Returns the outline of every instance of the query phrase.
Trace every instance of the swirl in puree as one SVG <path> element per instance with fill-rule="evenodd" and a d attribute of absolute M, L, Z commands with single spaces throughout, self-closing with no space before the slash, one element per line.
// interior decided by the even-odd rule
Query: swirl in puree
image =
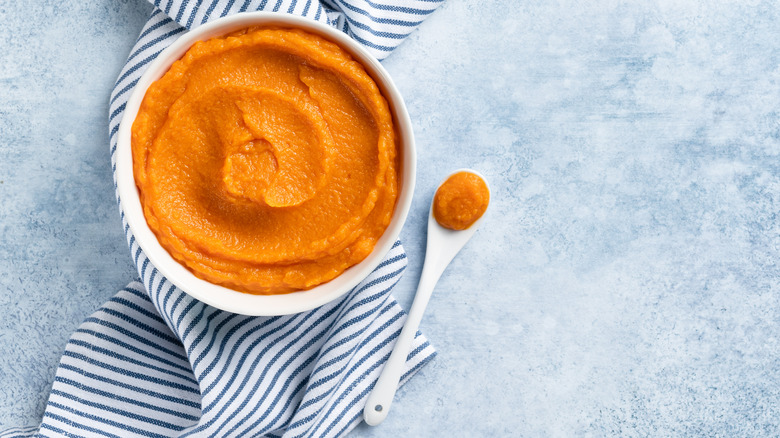
<path fill-rule="evenodd" d="M 202 279 L 240 291 L 259 294 L 275 294 L 307 289 L 328 281 L 367 257 L 390 222 L 398 192 L 398 157 L 395 128 L 387 102 L 365 69 L 340 47 L 316 35 L 297 30 L 270 28 L 250 28 L 193 45 L 188 52 L 148 89 L 132 128 L 133 171 L 148 225 L 164 248 L 177 260 Z"/>

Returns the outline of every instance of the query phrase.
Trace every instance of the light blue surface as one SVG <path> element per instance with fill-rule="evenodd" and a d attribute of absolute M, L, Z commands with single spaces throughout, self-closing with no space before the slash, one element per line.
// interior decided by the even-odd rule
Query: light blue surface
<path fill-rule="evenodd" d="M 400 391 L 389 417 L 379 428 L 359 427 L 353 436 L 429 436 L 780 435 L 780 115 L 780 10 L 769 2 L 711 2 L 706 6 L 669 0 L 640 5 L 606 1 L 584 8 L 579 1 L 483 1 L 449 0 L 384 63 L 404 95 L 417 131 L 419 176 L 415 203 L 402 236 L 411 265 L 394 294 L 409 307 L 422 263 L 428 204 L 437 182 L 453 169 L 472 166 L 489 177 L 494 196 L 484 225 L 441 279 L 421 326 L 440 355 Z M 0 304 L 6 310 L 0 322 L 0 426 L 34 424 L 41 414 L 58 359 L 71 332 L 91 312 L 135 276 L 121 230 L 111 182 L 106 126 L 108 93 L 150 8 L 143 0 L 92 2 L 69 0 L 53 5 L 5 3 L 0 8 Z"/>

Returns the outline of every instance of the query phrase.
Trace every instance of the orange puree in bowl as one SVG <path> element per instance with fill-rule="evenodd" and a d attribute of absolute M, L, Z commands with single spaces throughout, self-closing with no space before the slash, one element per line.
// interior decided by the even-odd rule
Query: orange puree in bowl
<path fill-rule="evenodd" d="M 193 45 L 188 52 L 148 89 L 132 128 L 133 172 L 147 221 L 164 249 L 200 278 L 240 291 L 262 294 L 282 293 L 311 288 L 328 281 L 367 257 L 390 222 L 398 192 L 397 139 L 390 110 L 374 80 L 345 50 L 323 38 L 302 31 L 271 28 L 250 28 Z"/>
<path fill-rule="evenodd" d="M 433 215 L 437 222 L 444 227 L 456 230 L 463 230 L 468 228 L 482 216 L 488 207 L 490 194 L 486 182 L 479 176 L 470 172 L 458 172 L 448 178 L 438 189 L 434 197 L 433 206 Z"/>

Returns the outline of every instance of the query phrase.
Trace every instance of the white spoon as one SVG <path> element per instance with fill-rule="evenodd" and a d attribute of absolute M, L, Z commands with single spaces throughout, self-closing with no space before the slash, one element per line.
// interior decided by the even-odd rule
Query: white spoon
<path fill-rule="evenodd" d="M 442 273 L 458 252 L 474 234 L 484 218 L 484 214 L 467 229 L 459 231 L 451 230 L 440 225 L 433 216 L 433 205 L 429 213 L 426 255 L 416 295 L 403 328 L 377 382 L 368 397 L 363 413 L 365 422 L 372 426 L 380 424 L 387 416 L 400 381 L 401 375 L 424 312 L 435 286 Z M 460 169 L 449 175 L 444 181 L 454 174 L 461 172 L 470 172 L 480 177 L 487 183 L 485 179 L 480 173 L 470 169 Z"/>

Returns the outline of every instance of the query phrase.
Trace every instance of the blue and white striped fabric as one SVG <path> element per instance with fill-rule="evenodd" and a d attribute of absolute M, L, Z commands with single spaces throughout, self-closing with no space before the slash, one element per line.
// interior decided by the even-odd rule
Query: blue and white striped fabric
<path fill-rule="evenodd" d="M 282 317 L 249 317 L 220 311 L 191 298 L 171 284 L 149 262 L 130 231 L 118 202 L 131 253 L 141 278 L 127 286 L 81 325 L 65 348 L 40 427 L 5 429 L 0 438 L 38 436 L 168 437 L 173 436 L 257 437 L 342 437 L 360 422 L 363 405 L 403 325 L 405 313 L 389 293 L 406 267 L 406 254 L 398 242 L 377 269 L 343 299 L 306 313 Z M 382 60 L 441 3 L 437 0 L 287 0 L 155 0 L 155 8 L 130 55 L 111 96 L 109 122 L 111 153 L 115 164 L 116 135 L 127 99 L 146 66 L 166 47 L 186 31 L 212 19 L 242 11 L 271 10 L 303 15 L 336 26 L 363 44 Z M 434 357 L 435 351 L 419 332 L 407 360 L 403 383 Z"/>

